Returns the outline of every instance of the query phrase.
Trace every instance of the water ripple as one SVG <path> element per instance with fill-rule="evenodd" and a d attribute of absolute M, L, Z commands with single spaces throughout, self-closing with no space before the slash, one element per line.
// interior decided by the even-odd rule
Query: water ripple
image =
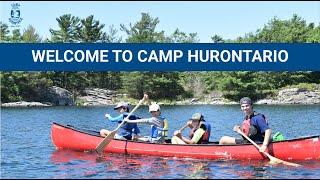
<path fill-rule="evenodd" d="M 115 179 L 121 178 L 146 179 L 155 178 L 173 179 L 177 178 L 186 179 L 212 179 L 229 178 L 254 179 L 285 178 L 312 179 L 320 177 L 320 161 L 314 161 L 296 162 L 304 166 L 298 168 L 281 165 L 270 166 L 267 161 L 234 161 L 221 160 L 213 161 L 185 158 L 143 156 L 137 155 L 107 154 L 99 158 L 93 153 L 63 150 L 56 150 L 51 141 L 50 132 L 50 127 L 53 120 L 61 123 L 68 124 L 87 129 L 98 130 L 103 127 L 114 129 L 117 125 L 104 119 L 104 113 L 109 112 L 114 113 L 112 107 L 106 107 L 82 108 L 76 107 L 28 108 L 10 108 L 2 109 L 1 116 L 1 178 L 56 178 L 60 179 L 71 178 L 102 178 Z M 267 115 L 271 128 L 275 131 L 281 131 L 288 138 L 318 134 L 320 131 L 319 120 L 320 105 L 313 106 L 255 106 L 257 112 L 263 112 Z M 211 140 L 217 140 L 224 135 L 238 136 L 232 130 L 233 125 L 241 123 L 242 114 L 238 106 L 205 106 L 163 106 L 163 112 L 170 122 L 169 134 L 173 134 L 174 130 L 179 129 L 194 112 L 203 112 L 207 121 L 212 124 Z M 140 107 L 136 113 L 143 117 L 149 116 L 147 107 Z M 149 132 L 149 126 L 142 126 L 141 131 Z"/>

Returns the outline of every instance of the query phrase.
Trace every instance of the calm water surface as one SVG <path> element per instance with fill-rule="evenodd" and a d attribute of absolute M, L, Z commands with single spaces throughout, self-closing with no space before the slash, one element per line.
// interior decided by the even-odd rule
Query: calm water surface
<path fill-rule="evenodd" d="M 316 178 L 320 177 L 320 161 L 306 161 L 298 162 L 304 167 L 295 168 L 281 165 L 273 166 L 268 165 L 268 160 L 264 161 L 211 161 L 194 159 L 170 158 L 135 155 L 107 154 L 99 158 L 94 154 L 90 153 L 64 150 L 56 150 L 50 139 L 50 128 L 53 121 L 64 124 L 69 124 L 77 127 L 94 130 L 98 130 L 102 128 L 115 129 L 118 125 L 104 119 L 104 114 L 108 112 L 112 115 L 117 115 L 112 106 L 105 107 L 60 107 L 38 108 L 1 108 L 1 178 Z M 256 105 L 254 110 L 266 114 L 272 131 L 280 131 L 288 138 L 320 134 L 320 105 L 296 105 L 286 106 Z M 163 106 L 162 111 L 169 121 L 169 135 L 172 135 L 174 130 L 179 129 L 194 112 L 203 112 L 206 120 L 212 124 L 211 141 L 218 141 L 222 135 L 239 136 L 232 131 L 233 125 L 241 123 L 243 115 L 238 105 L 196 105 L 192 106 Z M 147 106 L 142 106 L 135 113 L 142 117 L 149 117 Z M 149 132 L 149 125 L 140 125 L 141 132 Z"/>

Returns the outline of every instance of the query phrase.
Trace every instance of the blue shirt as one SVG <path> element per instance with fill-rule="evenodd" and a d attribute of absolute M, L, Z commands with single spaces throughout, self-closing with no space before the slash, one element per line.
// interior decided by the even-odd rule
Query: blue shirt
<path fill-rule="evenodd" d="M 124 123 L 119 129 L 117 134 L 124 137 L 125 138 L 129 140 L 133 139 L 132 138 L 132 133 L 137 134 L 141 133 L 140 132 L 140 129 L 138 128 L 137 123 Z M 110 117 L 109 120 L 113 122 L 117 122 L 120 123 L 122 122 L 124 118 L 125 118 L 130 114 L 126 112 L 116 117 Z M 129 120 L 133 120 L 140 119 L 140 118 L 133 114 L 131 114 L 129 118 Z"/>
<path fill-rule="evenodd" d="M 251 117 L 250 122 L 250 126 L 254 126 L 255 129 L 256 127 L 256 133 L 250 136 L 251 139 L 255 141 L 258 141 L 263 142 L 264 138 L 264 134 L 267 129 L 270 129 L 265 118 L 263 114 L 255 114 Z M 251 131 L 250 129 L 249 133 Z"/>
<path fill-rule="evenodd" d="M 258 132 L 259 133 L 263 133 L 268 129 L 270 129 L 264 117 L 264 115 L 260 114 L 256 114 L 258 115 L 253 115 L 255 116 L 251 117 L 250 124 L 255 126 L 257 128 Z"/>

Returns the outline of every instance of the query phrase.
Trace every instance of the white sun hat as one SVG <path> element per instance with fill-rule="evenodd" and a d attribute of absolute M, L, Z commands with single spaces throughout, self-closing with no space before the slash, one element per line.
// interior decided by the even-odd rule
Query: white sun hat
<path fill-rule="evenodd" d="M 160 112 L 160 106 L 157 104 L 151 104 L 149 107 L 149 112 L 156 111 L 158 111 L 159 110 Z"/>

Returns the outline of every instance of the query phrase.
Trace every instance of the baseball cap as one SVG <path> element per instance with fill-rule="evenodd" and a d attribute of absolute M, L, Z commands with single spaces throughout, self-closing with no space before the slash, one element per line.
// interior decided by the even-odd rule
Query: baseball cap
<path fill-rule="evenodd" d="M 248 97 L 244 97 L 240 99 L 240 105 L 244 104 L 248 104 L 252 105 L 252 100 Z"/>
<path fill-rule="evenodd" d="M 200 113 L 194 113 L 190 119 L 191 120 L 201 120 L 202 114 Z"/>
<path fill-rule="evenodd" d="M 114 110 L 115 110 L 121 107 L 128 108 L 129 107 L 128 103 L 124 102 L 119 102 L 116 106 L 115 108 L 114 106 Z"/>

